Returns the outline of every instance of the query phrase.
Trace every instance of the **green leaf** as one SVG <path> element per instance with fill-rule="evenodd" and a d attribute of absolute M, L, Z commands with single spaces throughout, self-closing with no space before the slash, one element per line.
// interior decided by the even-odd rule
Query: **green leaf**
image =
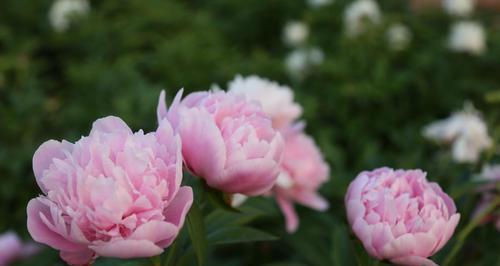
<path fill-rule="evenodd" d="M 257 229 L 246 227 L 226 227 L 218 230 L 212 233 L 208 237 L 208 242 L 213 245 L 226 244 L 243 243 L 247 242 L 264 241 L 273 241 L 279 239 L 273 235 L 263 231 Z"/>
<path fill-rule="evenodd" d="M 233 226 L 242 226 L 266 214 L 260 210 L 251 207 L 247 207 L 243 206 L 240 213 L 233 212 L 229 212 L 222 209 L 216 209 L 206 216 L 205 221 L 206 227 L 208 232 L 211 232 L 223 227 Z"/>
<path fill-rule="evenodd" d="M 177 254 L 179 243 L 178 245 L 178 240 L 175 240 L 168 248 L 167 252 L 166 253 L 166 257 L 164 263 L 161 265 L 168 266 L 175 266 L 176 264 Z"/>
<path fill-rule="evenodd" d="M 207 252 L 207 239 L 206 237 L 204 221 L 202 216 L 201 211 L 197 203 L 194 201 L 192 206 L 187 216 L 187 225 L 189 234 L 191 241 L 191 245 L 196 255 L 198 262 L 200 266 L 204 264 Z"/>

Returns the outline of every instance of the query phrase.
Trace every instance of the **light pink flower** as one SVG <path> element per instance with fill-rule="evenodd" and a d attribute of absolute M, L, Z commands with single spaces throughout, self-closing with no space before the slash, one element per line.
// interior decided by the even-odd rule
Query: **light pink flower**
<path fill-rule="evenodd" d="M 293 90 L 287 86 L 281 85 L 275 82 L 253 75 L 246 77 L 238 76 L 228 84 L 228 89 L 230 92 L 243 94 L 250 100 L 257 100 L 262 106 L 263 111 L 270 116 L 273 122 L 273 127 L 279 129 L 288 126 L 302 114 L 302 107 L 294 101 L 294 97 Z"/>
<path fill-rule="evenodd" d="M 181 142 L 179 136 L 175 135 L 168 121 L 162 121 L 156 132 L 145 134 L 141 131 L 133 133 L 123 121 L 116 117 L 107 117 L 95 121 L 90 134 L 74 143 L 50 140 L 42 144 L 35 153 L 33 159 L 33 168 L 36 180 L 44 195 L 31 200 L 28 204 L 28 229 L 34 240 L 48 245 L 60 251 L 60 255 L 70 265 L 86 265 L 98 256 L 125 258 L 157 256 L 173 242 L 182 226 L 193 199 L 192 190 L 188 187 L 181 187 L 182 173 Z"/>
<path fill-rule="evenodd" d="M 348 220 L 355 234 L 362 242 L 369 255 L 381 260 L 386 259 L 395 264 L 420 266 L 437 265 L 427 258 L 442 248 L 451 237 L 458 223 L 460 216 L 452 199 L 442 191 L 438 183 L 428 182 L 425 173 L 420 170 L 395 170 L 388 168 L 380 168 L 376 170 L 361 172 L 349 186 L 345 199 Z"/>
<path fill-rule="evenodd" d="M 329 174 L 329 166 L 324 160 L 320 151 L 312 139 L 303 132 L 293 129 L 289 129 L 288 132 L 284 132 L 285 144 L 283 159 L 281 167 L 281 172 L 273 189 L 277 202 L 285 216 L 288 233 L 296 231 L 299 221 L 292 202 L 296 202 L 313 209 L 320 211 L 325 211 L 329 205 L 327 201 L 320 196 L 317 192 L 321 185 L 328 180 Z"/>
<path fill-rule="evenodd" d="M 22 258 L 29 257 L 39 251 L 39 247 L 33 244 L 34 243 L 23 244 L 17 235 L 13 232 L 10 231 L 0 235 L 0 266 L 4 266 L 8 265 L 15 260 Z"/>
<path fill-rule="evenodd" d="M 183 91 L 179 91 L 168 113 L 165 103 L 165 93 L 161 92 L 158 110 L 159 119 L 168 118 L 177 128 L 183 143 L 182 151 L 186 167 L 194 174 L 204 179 L 210 187 L 216 188 L 227 193 L 238 193 L 250 196 L 263 194 L 271 189 L 275 182 L 279 172 L 279 165 L 281 160 L 283 147 L 283 140 L 280 134 L 273 129 L 270 118 L 264 114 L 258 103 L 247 101 L 243 95 L 238 95 L 221 91 L 191 93 L 180 102 Z"/>

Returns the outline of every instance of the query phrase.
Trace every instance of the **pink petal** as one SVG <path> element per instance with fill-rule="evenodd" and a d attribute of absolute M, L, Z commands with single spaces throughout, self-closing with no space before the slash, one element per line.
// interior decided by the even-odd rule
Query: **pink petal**
<path fill-rule="evenodd" d="M 416 247 L 414 255 L 425 257 L 431 256 L 434 252 L 433 248 L 435 247 L 438 240 L 435 235 L 434 235 L 430 233 L 417 233 L 414 235 L 416 243 Z"/>
<path fill-rule="evenodd" d="M 179 228 L 181 228 L 184 222 L 185 217 L 191 207 L 193 200 L 193 192 L 191 187 L 186 186 L 182 186 L 175 197 L 164 210 L 165 221 L 171 223 Z"/>
<path fill-rule="evenodd" d="M 167 109 L 165 95 L 165 90 L 162 90 L 160 93 L 157 109 L 157 114 L 158 124 L 161 124 L 161 121 L 167 117 Z"/>
<path fill-rule="evenodd" d="M 372 233 L 371 235 L 372 226 L 367 224 L 362 218 L 357 218 L 352 225 L 352 229 L 355 234 L 361 241 L 366 250 L 370 255 L 379 259 L 381 259 L 380 255 L 377 252 L 373 246 L 371 245 L 372 241 Z"/>
<path fill-rule="evenodd" d="M 259 159 L 246 160 L 238 162 L 227 168 L 224 174 L 224 181 L 220 185 L 208 183 L 208 184 L 218 188 L 228 193 L 238 193 L 250 196 L 262 195 L 264 193 L 269 191 L 273 186 L 279 174 L 279 169 L 277 163 L 272 160 L 264 158 L 257 158 Z"/>
<path fill-rule="evenodd" d="M 446 244 L 453 234 L 456 227 L 457 226 L 460 219 L 460 215 L 461 214 L 457 213 L 453 215 L 452 215 L 448 222 L 446 224 L 444 228 L 444 233 L 442 238 L 435 250 L 434 252 L 438 251 L 439 250 Z"/>
<path fill-rule="evenodd" d="M 358 219 L 364 217 L 365 213 L 365 206 L 357 199 L 353 199 L 355 200 L 351 200 L 347 201 L 346 205 L 347 213 L 347 217 L 350 224 L 352 224 Z"/>
<path fill-rule="evenodd" d="M 408 233 L 403 235 L 388 243 L 380 250 L 380 254 L 385 258 L 393 258 L 398 257 L 409 256 L 414 254 L 416 249 L 417 243 L 416 243 L 414 235 Z"/>
<path fill-rule="evenodd" d="M 308 191 L 304 190 L 299 193 L 293 195 L 294 199 L 295 200 L 301 204 L 310 208 L 314 209 L 318 211 L 324 211 L 328 209 L 329 207 L 329 203 L 316 192 L 314 191 Z"/>
<path fill-rule="evenodd" d="M 141 240 L 148 240 L 158 245 L 159 242 L 170 242 L 177 235 L 179 231 L 179 227 L 171 223 L 166 222 L 162 221 L 153 220 L 139 226 L 128 239 Z"/>
<path fill-rule="evenodd" d="M 96 132 L 111 133 L 116 133 L 123 132 L 127 134 L 132 134 L 131 130 L 128 126 L 121 118 L 113 116 L 106 116 L 108 117 L 101 118 L 97 120 L 93 123 L 90 135 L 92 135 Z"/>
<path fill-rule="evenodd" d="M 289 233 L 293 233 L 297 230 L 299 222 L 299 220 L 292 203 L 287 199 L 284 197 L 279 193 L 277 193 L 276 196 L 277 203 L 285 217 L 287 230 Z"/>
<path fill-rule="evenodd" d="M 347 191 L 345 200 L 347 201 L 351 199 L 360 199 L 362 190 L 368 182 L 369 178 L 366 174 L 362 173 L 359 176 L 354 179 L 349 186 Z"/>
<path fill-rule="evenodd" d="M 216 184 L 220 182 L 220 177 L 226 161 L 226 148 L 221 133 L 209 113 L 204 110 L 193 108 L 182 113 L 182 118 L 179 130 L 182 140 L 182 150 L 185 162 L 189 169 L 202 178 L 206 179 L 208 183 Z"/>
<path fill-rule="evenodd" d="M 41 216 L 42 214 L 47 217 L 51 217 L 51 212 L 48 206 L 40 202 L 39 198 L 36 198 L 29 201 L 27 208 L 27 224 L 28 230 L 31 235 L 35 241 L 46 244 L 52 247 L 52 248 L 64 251 L 80 251 L 86 247 L 71 241 L 58 233 L 52 230 L 42 221 Z"/>
<path fill-rule="evenodd" d="M 158 255 L 162 253 L 163 249 L 152 242 L 148 240 L 138 240 L 129 239 L 125 240 L 118 240 L 106 243 L 102 245 L 92 245 L 88 247 L 95 251 L 98 255 L 106 257 L 111 257 L 127 259 L 127 258 L 150 257 Z"/>
<path fill-rule="evenodd" d="M 437 264 L 430 260 L 426 258 L 417 256 L 405 256 L 407 257 L 403 257 L 392 259 L 391 258 L 391 262 L 398 265 L 413 266 L 438 266 Z"/>
<path fill-rule="evenodd" d="M 33 169 L 37 184 L 44 193 L 48 192 L 41 181 L 44 171 L 49 168 L 52 163 L 54 158 L 63 159 L 67 156 L 64 153 L 64 149 L 66 146 L 62 143 L 54 140 L 50 140 L 45 142 L 38 148 L 34 154 L 32 163 L 33 165 Z"/>
<path fill-rule="evenodd" d="M 81 266 L 89 265 L 94 259 L 95 255 L 95 252 L 89 249 L 79 251 L 75 252 L 62 251 L 60 252 L 60 256 L 64 261 L 70 265 Z"/>

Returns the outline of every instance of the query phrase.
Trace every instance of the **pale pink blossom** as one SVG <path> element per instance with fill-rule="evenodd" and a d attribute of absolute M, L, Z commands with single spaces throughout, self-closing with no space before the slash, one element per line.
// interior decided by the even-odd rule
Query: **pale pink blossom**
<path fill-rule="evenodd" d="M 23 244 L 21 240 L 16 233 L 10 231 L 0 235 L 0 266 L 6 266 L 14 261 L 19 259 L 28 257 L 38 252 L 39 248 L 36 244 L 30 243 Z"/>
<path fill-rule="evenodd" d="M 279 173 L 279 166 L 283 152 L 283 140 L 280 134 L 274 130 L 270 119 L 262 110 L 257 102 L 247 101 L 244 95 L 221 91 L 210 91 L 191 93 L 181 101 L 182 91 L 180 91 L 169 110 L 167 111 L 164 92 L 161 93 L 158 108 L 159 119 L 168 118 L 176 128 L 182 139 L 182 151 L 185 164 L 188 170 L 206 181 L 207 185 L 228 193 L 239 193 L 249 196 L 260 195 L 269 191 L 274 184 Z"/>
<path fill-rule="evenodd" d="M 329 167 L 315 143 L 313 139 L 300 130 L 292 128 L 284 132 L 285 140 L 285 146 L 281 171 L 273 191 L 278 204 L 286 219 L 287 232 L 295 232 L 300 222 L 293 206 L 294 202 L 319 211 L 324 211 L 328 209 L 329 203 L 316 191 L 328 180 L 329 174 Z"/>
<path fill-rule="evenodd" d="M 238 75 L 235 79 L 229 82 L 228 89 L 230 92 L 244 95 L 250 100 L 258 101 L 261 105 L 264 112 L 272 118 L 274 128 L 282 128 L 288 126 L 302 114 L 302 107 L 294 101 L 294 95 L 293 90 L 289 87 L 270 80 L 253 75 L 244 77 Z"/>
<path fill-rule="evenodd" d="M 372 256 L 380 260 L 386 260 L 399 265 L 422 266 L 437 265 L 428 258 L 442 248 L 451 237 L 459 221 L 460 215 L 456 210 L 453 200 L 443 192 L 437 183 L 428 182 L 425 173 L 420 170 L 395 170 L 388 168 L 380 168 L 372 171 L 365 171 L 359 174 L 349 186 L 345 199 L 348 220 L 355 234 L 362 242 L 367 252 Z"/>
<path fill-rule="evenodd" d="M 155 132 L 145 134 L 141 131 L 134 133 L 119 117 L 107 117 L 95 121 L 90 134 L 73 143 L 50 140 L 42 144 L 35 153 L 33 159 L 33 168 L 37 183 L 44 194 L 28 202 L 28 230 L 35 241 L 46 244 L 60 251 L 61 258 L 71 265 L 86 265 L 98 256 L 124 258 L 149 257 L 161 254 L 165 248 L 173 242 L 180 230 L 193 199 L 192 189 L 188 187 L 181 187 L 182 173 L 181 141 L 179 136 L 175 134 L 168 121 L 163 121 Z"/>

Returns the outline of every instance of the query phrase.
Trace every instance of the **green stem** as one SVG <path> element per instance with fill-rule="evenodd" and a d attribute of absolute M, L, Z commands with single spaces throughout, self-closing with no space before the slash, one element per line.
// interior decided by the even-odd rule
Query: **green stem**
<path fill-rule="evenodd" d="M 175 265 L 176 259 L 177 250 L 178 248 L 177 241 L 175 241 L 169 248 L 169 249 L 166 260 L 165 261 L 164 266 L 171 266 Z"/>
<path fill-rule="evenodd" d="M 443 266 L 450 265 L 454 258 L 461 249 L 464 244 L 466 239 L 471 232 L 481 223 L 488 214 L 494 210 L 500 203 L 500 196 L 497 196 L 488 206 L 482 213 L 475 218 L 459 233 L 457 237 L 457 241 L 453 248 L 444 261 Z"/>
<path fill-rule="evenodd" d="M 161 266 L 161 258 L 159 254 L 158 256 L 152 257 L 151 260 L 153 266 Z"/>

